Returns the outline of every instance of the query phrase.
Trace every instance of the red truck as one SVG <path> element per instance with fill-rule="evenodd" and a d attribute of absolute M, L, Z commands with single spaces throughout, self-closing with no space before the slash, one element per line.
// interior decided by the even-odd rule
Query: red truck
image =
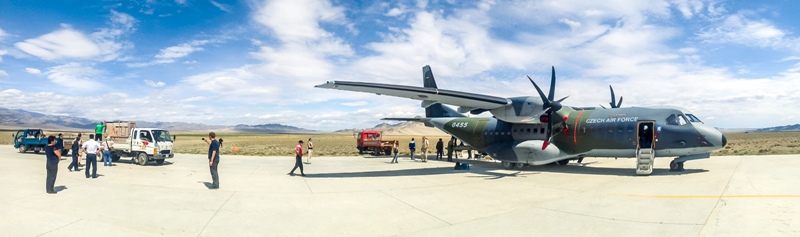
<path fill-rule="evenodd" d="M 357 140 L 357 147 L 359 154 L 368 153 L 370 152 L 377 156 L 382 152 L 386 155 L 392 155 L 392 148 L 395 141 L 391 140 L 387 141 L 382 141 L 382 131 L 366 130 L 361 131 L 363 132 L 359 132 L 356 138 Z"/>

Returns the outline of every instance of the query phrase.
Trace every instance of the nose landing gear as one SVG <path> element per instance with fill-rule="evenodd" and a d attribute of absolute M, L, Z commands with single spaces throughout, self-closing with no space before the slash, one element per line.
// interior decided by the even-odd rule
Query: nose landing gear
<path fill-rule="evenodd" d="M 670 162 L 670 171 L 676 172 L 679 171 L 684 171 L 684 162 L 677 162 L 674 160 Z"/>

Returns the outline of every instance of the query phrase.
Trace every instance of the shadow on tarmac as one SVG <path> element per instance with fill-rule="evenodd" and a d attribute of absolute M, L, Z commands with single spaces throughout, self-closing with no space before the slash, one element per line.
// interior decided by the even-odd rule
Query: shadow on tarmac
<path fill-rule="evenodd" d="M 556 165 L 529 166 L 521 169 L 507 170 L 503 169 L 499 163 L 471 160 L 459 160 L 459 162 L 467 162 L 472 167 L 468 170 L 456 170 L 452 167 L 443 167 L 421 168 L 377 171 L 353 172 L 307 174 L 306 178 L 345 178 L 378 177 L 414 176 L 439 175 L 457 173 L 471 173 L 476 175 L 467 177 L 491 179 L 497 179 L 509 177 L 525 177 L 532 174 L 551 173 L 579 174 L 592 175 L 619 176 L 637 176 L 634 168 L 595 167 L 591 166 L 594 162 L 579 164 L 572 164 L 564 166 Z M 702 169 L 689 169 L 679 172 L 673 172 L 666 169 L 654 169 L 652 175 L 663 176 L 687 175 L 691 174 L 708 172 L 708 170 Z M 496 171 L 517 171 L 510 174 Z M 445 161 L 429 160 L 429 162 L 447 162 Z M 407 159 L 400 162 L 415 162 Z M 392 165 L 387 162 L 388 167 Z"/>

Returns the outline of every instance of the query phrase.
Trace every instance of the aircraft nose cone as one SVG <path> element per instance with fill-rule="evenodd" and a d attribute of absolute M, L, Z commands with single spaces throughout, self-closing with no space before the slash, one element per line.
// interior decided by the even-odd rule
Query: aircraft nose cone
<path fill-rule="evenodd" d="M 727 140 L 725 136 L 723 134 L 722 137 L 722 147 L 726 147 L 727 143 Z"/>

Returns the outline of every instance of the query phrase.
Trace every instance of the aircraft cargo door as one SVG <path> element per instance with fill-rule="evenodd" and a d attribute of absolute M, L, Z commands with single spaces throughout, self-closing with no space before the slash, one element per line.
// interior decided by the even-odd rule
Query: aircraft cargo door
<path fill-rule="evenodd" d="M 639 121 L 637 128 L 637 132 L 638 148 L 643 149 L 655 149 L 655 144 L 654 140 L 655 136 L 654 131 L 654 121 Z"/>

